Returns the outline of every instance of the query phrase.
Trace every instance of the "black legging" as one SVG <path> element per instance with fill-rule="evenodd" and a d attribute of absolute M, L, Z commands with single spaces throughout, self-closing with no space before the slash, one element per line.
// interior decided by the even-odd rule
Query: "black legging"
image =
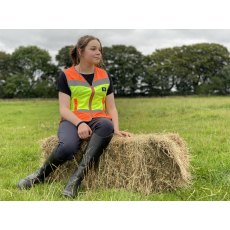
<path fill-rule="evenodd" d="M 69 160 L 73 159 L 73 155 L 80 149 L 80 145 L 83 141 L 78 135 L 77 129 L 75 125 L 74 126 L 71 122 L 64 120 L 60 122 L 60 123 L 58 131 L 59 144 L 58 144 L 55 155 L 59 159 L 65 160 Z M 110 135 L 114 132 L 114 129 L 112 121 L 106 118 L 95 118 L 90 121 L 91 122 L 86 122 L 94 133 L 95 132 L 98 136 L 105 137 L 109 136 Z"/>

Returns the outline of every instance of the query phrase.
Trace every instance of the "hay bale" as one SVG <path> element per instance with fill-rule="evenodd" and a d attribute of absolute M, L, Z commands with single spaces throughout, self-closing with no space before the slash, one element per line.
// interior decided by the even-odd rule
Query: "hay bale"
<path fill-rule="evenodd" d="M 155 192 L 165 191 L 187 186 L 190 182 L 189 159 L 188 150 L 185 141 L 177 134 L 170 133 L 168 134 L 144 134 L 134 135 L 129 138 L 114 137 L 105 151 L 101 158 L 101 162 L 97 171 L 91 170 L 83 182 L 86 189 L 107 188 L 124 188 L 130 191 L 136 191 L 148 194 Z M 66 163 L 60 167 L 50 176 L 50 180 L 67 180 L 80 160 L 86 146 L 86 142 L 83 143 L 79 152 L 75 154 L 75 159 Z M 43 156 L 43 161 L 58 143 L 58 138 L 53 136 L 43 140 L 42 144 Z"/>

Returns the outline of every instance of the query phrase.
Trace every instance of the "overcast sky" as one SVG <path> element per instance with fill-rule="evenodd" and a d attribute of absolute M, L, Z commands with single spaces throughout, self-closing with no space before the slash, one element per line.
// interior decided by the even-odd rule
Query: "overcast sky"
<path fill-rule="evenodd" d="M 139 29 L 100 29 L 88 30 L 78 29 L 74 30 L 52 29 L 53 30 L 45 29 L 29 29 L 25 30 L 15 29 L 0 29 L 0 50 L 5 52 L 12 53 L 14 49 L 20 46 L 36 45 L 41 48 L 49 51 L 50 55 L 54 58 L 58 51 L 63 47 L 67 45 L 74 45 L 80 36 L 88 34 L 98 37 L 101 41 L 103 46 L 109 46 L 117 44 L 131 45 L 135 47 L 144 54 L 151 54 L 156 49 L 185 45 L 203 42 L 214 43 L 218 43 L 224 45 L 230 52 L 230 29 L 223 30 L 219 29 L 207 30 L 179 29 L 181 30 L 147 29 L 143 30 Z"/>

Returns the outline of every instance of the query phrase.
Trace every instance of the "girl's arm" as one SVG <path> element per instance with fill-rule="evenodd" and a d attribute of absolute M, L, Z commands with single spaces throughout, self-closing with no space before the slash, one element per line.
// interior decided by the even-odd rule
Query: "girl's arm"
<path fill-rule="evenodd" d="M 121 131 L 119 129 L 119 125 L 118 114 L 115 103 L 114 97 L 114 93 L 109 94 L 106 98 L 106 109 L 108 113 L 112 118 L 112 120 L 114 127 L 114 134 L 115 134 L 122 137 L 129 137 L 131 136 L 129 132 Z"/>
<path fill-rule="evenodd" d="M 65 120 L 67 120 L 74 124 L 75 126 L 80 122 L 82 121 L 78 118 L 78 117 L 74 115 L 72 111 L 70 109 L 70 96 L 64 93 L 60 92 L 59 93 L 59 110 L 61 117 Z"/>
<path fill-rule="evenodd" d="M 63 119 L 68 121 L 77 126 L 79 122 L 82 122 L 81 121 L 70 109 L 70 96 L 64 93 L 60 92 L 59 93 L 59 110 L 60 114 Z M 78 134 L 81 139 L 85 139 L 91 136 L 92 132 L 92 131 L 89 126 L 85 123 L 82 123 L 78 126 Z"/>

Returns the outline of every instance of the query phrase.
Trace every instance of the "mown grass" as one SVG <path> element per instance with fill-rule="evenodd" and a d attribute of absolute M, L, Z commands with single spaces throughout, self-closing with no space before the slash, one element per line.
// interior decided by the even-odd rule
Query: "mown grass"
<path fill-rule="evenodd" d="M 131 201 L 138 200 L 162 200 L 166 201 L 173 200 L 230 200 L 230 107 L 230 97 L 167 97 L 165 98 L 115 99 L 119 113 L 121 130 L 127 130 L 133 133 L 150 133 L 175 132 L 182 136 L 187 142 L 191 156 L 191 164 L 193 180 L 191 186 L 185 189 L 179 189 L 175 191 L 153 194 L 147 196 L 139 193 L 134 193 L 128 192 L 124 189 L 120 190 L 105 190 L 87 191 L 82 187 L 79 196 L 74 200 L 109 200 L 127 200 Z M 66 181 L 42 184 L 35 187 L 28 191 L 21 191 L 17 189 L 16 185 L 19 180 L 31 173 L 39 167 L 41 151 L 39 140 L 47 137 L 56 134 L 59 121 L 58 104 L 57 100 L 0 100 L 0 175 L 0 200 L 68 200 L 60 195 L 65 185 Z"/>

